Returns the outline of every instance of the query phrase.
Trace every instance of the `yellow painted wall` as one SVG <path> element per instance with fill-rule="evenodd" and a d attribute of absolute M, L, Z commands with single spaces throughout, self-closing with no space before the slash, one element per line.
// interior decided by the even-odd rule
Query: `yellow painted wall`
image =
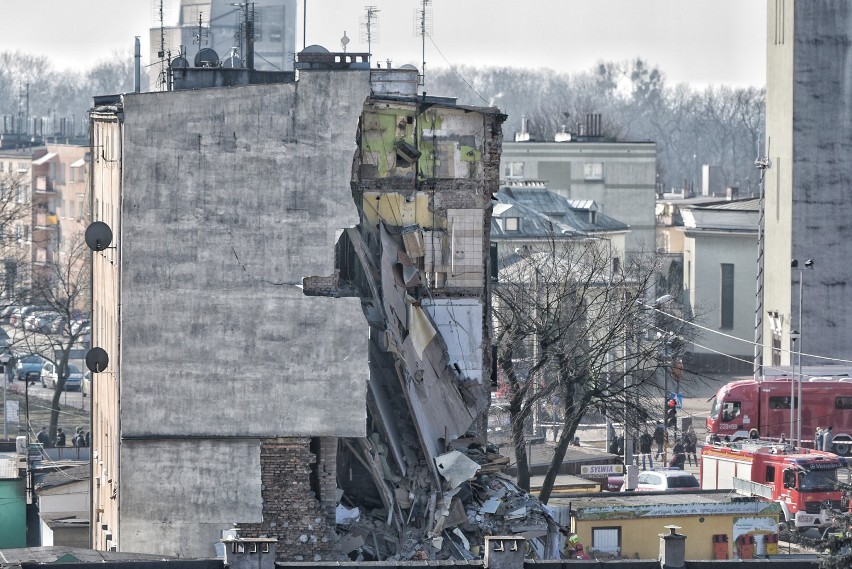
<path fill-rule="evenodd" d="M 429 195 L 424 192 L 416 192 L 413 201 L 407 201 L 406 197 L 399 193 L 388 193 L 368 191 L 363 194 L 363 213 L 367 223 L 371 226 L 375 226 L 381 220 L 389 225 L 402 227 L 415 224 L 424 229 L 446 229 L 447 225 L 446 217 L 434 214 L 429 207 Z"/>
<path fill-rule="evenodd" d="M 680 517 L 669 517 L 603 520 L 584 520 L 574 521 L 573 531 L 578 534 L 582 544 L 587 547 L 592 546 L 592 528 L 621 527 L 621 535 L 622 557 L 638 559 L 655 559 L 659 558 L 660 542 L 659 535 L 669 533 L 664 526 L 671 525 L 680 526 L 678 533 L 686 536 L 686 551 L 685 556 L 687 560 L 706 560 L 713 559 L 713 547 L 712 536 L 718 534 L 728 534 L 728 557 L 733 559 L 733 532 L 734 518 L 742 518 L 744 514 L 728 514 Z M 769 516 L 749 515 L 749 517 L 765 517 L 777 520 L 777 516 Z"/>

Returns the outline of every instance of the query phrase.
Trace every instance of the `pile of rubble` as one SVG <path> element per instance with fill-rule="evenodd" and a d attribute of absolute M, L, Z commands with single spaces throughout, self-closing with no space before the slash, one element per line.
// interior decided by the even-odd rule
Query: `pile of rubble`
<path fill-rule="evenodd" d="M 481 559 L 484 553 L 484 538 L 489 535 L 513 535 L 527 538 L 536 552 L 532 556 L 546 559 L 558 558 L 557 539 L 560 528 L 550 509 L 514 483 L 513 478 L 503 473 L 509 462 L 493 445 L 482 446 L 474 442 L 465 447 L 456 441 L 451 452 L 436 457 L 436 466 L 444 480 L 444 491 L 434 493 L 429 499 L 428 520 L 413 518 L 410 510 L 402 535 L 398 536 L 390 524 L 388 513 L 383 509 L 365 511 L 359 508 L 348 509 L 342 506 L 338 507 L 338 530 L 341 554 L 348 560 L 468 560 Z"/>

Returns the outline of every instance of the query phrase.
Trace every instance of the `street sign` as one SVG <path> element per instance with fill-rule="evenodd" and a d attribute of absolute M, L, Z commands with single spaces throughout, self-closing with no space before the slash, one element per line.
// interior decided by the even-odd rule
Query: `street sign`
<path fill-rule="evenodd" d="M 606 478 L 611 475 L 618 475 L 623 474 L 623 465 L 619 464 L 603 464 L 599 465 L 581 465 L 581 476 L 588 478 Z"/>
<path fill-rule="evenodd" d="M 6 400 L 6 406 L 5 415 L 7 423 L 17 423 L 20 421 L 19 414 L 19 401 Z"/>
<path fill-rule="evenodd" d="M 683 395 L 679 393 L 672 393 L 674 392 L 668 394 L 668 399 L 674 399 L 678 402 L 676 408 L 678 409 L 682 409 L 683 407 Z"/>

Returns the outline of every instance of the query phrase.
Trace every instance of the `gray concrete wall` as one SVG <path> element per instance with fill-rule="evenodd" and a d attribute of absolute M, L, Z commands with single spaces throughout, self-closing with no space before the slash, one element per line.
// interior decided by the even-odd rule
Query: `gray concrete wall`
<path fill-rule="evenodd" d="M 696 233 L 687 233 L 685 249 L 689 251 L 693 270 L 692 305 L 696 320 L 705 327 L 726 334 L 722 335 L 708 331 L 698 330 L 698 335 L 690 351 L 697 355 L 727 354 L 747 360 L 745 364 L 750 370 L 753 351 L 751 340 L 754 335 L 754 314 L 756 263 L 755 234 L 694 232 Z M 721 266 L 724 262 L 734 264 L 734 329 L 721 328 Z M 744 342 L 733 339 L 729 336 L 748 340 Z"/>
<path fill-rule="evenodd" d="M 214 542 L 221 536 L 221 530 L 232 528 L 235 522 L 255 522 L 261 520 L 260 445 L 258 441 L 220 441 L 171 440 L 167 441 L 123 441 L 122 448 L 121 520 L 118 541 L 121 550 L 195 558 L 215 556 Z"/>
<path fill-rule="evenodd" d="M 776 11 L 776 1 L 768 1 L 767 136 L 771 141 L 770 155 L 774 163 L 768 174 L 767 193 L 767 225 L 766 309 L 777 309 L 786 315 L 785 322 L 793 321 L 792 327 L 802 332 L 804 353 L 848 359 L 852 349 L 852 335 L 848 331 L 852 309 L 852 290 L 847 283 L 852 282 L 852 226 L 849 222 L 849 212 L 852 142 L 852 83 L 850 71 L 852 53 L 849 38 L 852 27 L 852 7 L 844 0 L 813 2 L 788 0 L 783 11 Z M 814 259 L 815 269 L 805 273 L 803 296 L 803 322 L 798 322 L 798 274 L 788 266 L 792 258 L 798 259 L 800 268 L 806 259 Z M 784 349 L 789 347 L 789 335 L 783 339 Z M 803 363 L 819 363 L 806 357 Z M 790 362 L 785 353 L 781 363 Z M 765 329 L 764 339 L 771 335 Z"/>
<path fill-rule="evenodd" d="M 209 558 L 222 529 L 262 521 L 260 437 L 366 436 L 367 329 L 359 298 L 305 297 L 300 286 L 304 277 L 333 275 L 335 245 L 341 230 L 358 222 L 349 187 L 358 119 L 369 90 L 368 71 L 311 72 L 302 72 L 299 84 L 129 95 L 124 98 L 125 143 L 122 166 L 124 189 L 121 203 L 120 268 L 120 457 L 117 493 L 121 521 L 114 526 L 120 550 Z M 307 492 L 292 499 L 309 502 L 314 497 Z"/>
<path fill-rule="evenodd" d="M 366 328 L 359 300 L 305 297 L 300 287 L 303 276 L 333 274 L 335 244 L 339 231 L 358 222 L 348 188 L 357 119 L 368 91 L 368 72 L 305 72 L 298 86 L 282 85 L 134 95 L 125 98 L 126 141 L 124 171 L 122 290 L 123 352 L 122 385 L 122 437 L 169 435 L 214 436 L 365 436 L 367 361 L 365 349 Z"/>

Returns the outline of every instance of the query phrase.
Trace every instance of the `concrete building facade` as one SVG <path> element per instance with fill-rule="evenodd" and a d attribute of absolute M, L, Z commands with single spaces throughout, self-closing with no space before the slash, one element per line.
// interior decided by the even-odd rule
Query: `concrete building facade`
<path fill-rule="evenodd" d="M 562 142 L 505 142 L 501 164 L 501 179 L 518 178 L 544 180 L 549 189 L 570 200 L 590 200 L 595 202 L 603 213 L 628 225 L 631 229 L 627 239 L 627 250 L 651 252 L 655 249 L 656 148 L 654 142 L 607 142 L 574 140 Z"/>
<path fill-rule="evenodd" d="M 92 114 L 92 220 L 107 223 L 114 236 L 112 247 L 93 253 L 93 344 L 107 350 L 110 360 L 107 370 L 93 376 L 93 478 L 92 545 L 97 549 L 175 554 L 185 557 L 210 557 L 223 529 L 243 528 L 247 534 L 269 534 L 288 544 L 287 559 L 327 557 L 333 546 L 337 438 L 366 436 L 367 330 L 358 298 L 329 299 L 304 296 L 301 282 L 305 276 L 335 274 L 335 246 L 342 230 L 359 222 L 349 187 L 356 126 L 369 90 L 369 70 L 345 71 L 304 71 L 299 83 L 115 96 L 97 99 Z"/>
<path fill-rule="evenodd" d="M 750 199 L 679 207 L 683 222 L 683 281 L 684 299 L 696 322 L 702 326 L 689 350 L 693 359 L 691 366 L 717 371 L 747 372 L 752 370 L 754 324 L 755 280 L 757 276 L 756 243 L 759 208 L 758 199 Z"/>
<path fill-rule="evenodd" d="M 827 364 L 830 358 L 849 359 L 852 348 L 848 328 L 852 312 L 852 266 L 848 261 L 852 253 L 852 227 L 849 223 L 847 205 L 850 194 L 850 164 L 848 158 L 852 149 L 852 130 L 848 124 L 852 112 L 852 91 L 847 64 L 852 52 L 848 37 L 852 26 L 852 6 L 842 0 L 811 2 L 800 0 L 767 0 L 767 146 L 772 165 L 766 173 L 765 274 L 764 314 L 777 312 L 783 325 L 776 351 L 783 366 L 795 362 L 792 351 L 803 349 L 805 364 Z M 773 334 L 768 317 L 763 319 L 763 361 L 767 366 L 773 362 Z M 795 329 L 803 335 L 795 350 L 789 333 Z M 803 277 L 803 306 L 799 302 L 799 286 Z M 804 268 L 807 259 L 813 260 L 813 270 Z M 798 270 L 791 269 L 792 259 L 798 260 Z M 819 360 L 807 354 L 822 356 Z"/>

